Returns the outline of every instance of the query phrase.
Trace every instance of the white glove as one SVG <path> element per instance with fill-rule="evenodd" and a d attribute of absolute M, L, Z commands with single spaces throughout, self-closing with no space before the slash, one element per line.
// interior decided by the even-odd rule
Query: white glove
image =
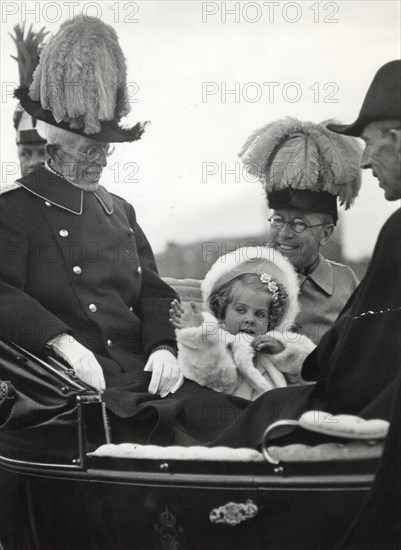
<path fill-rule="evenodd" d="M 98 391 L 102 391 L 106 387 L 102 369 L 95 357 L 93 353 L 78 342 L 70 335 L 63 333 L 49 341 L 47 345 L 60 357 L 70 365 L 81 380 L 95 388 Z"/>
<path fill-rule="evenodd" d="M 148 390 L 150 394 L 159 394 L 162 399 L 170 393 L 174 393 L 180 388 L 184 381 L 184 377 L 179 369 L 176 357 L 170 351 L 162 349 L 164 350 L 157 350 L 151 354 L 143 371 L 152 372 L 152 375 Z"/>

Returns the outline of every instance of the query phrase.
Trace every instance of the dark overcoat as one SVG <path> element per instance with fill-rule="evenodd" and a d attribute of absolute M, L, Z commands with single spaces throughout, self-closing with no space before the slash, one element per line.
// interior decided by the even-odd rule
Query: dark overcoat
<path fill-rule="evenodd" d="M 163 343 L 175 344 L 174 331 L 167 318 L 171 300 L 177 296 L 172 289 L 159 278 L 152 250 L 146 237 L 137 222 L 134 208 L 123 199 L 110 193 L 102 185 L 97 192 L 84 192 L 44 167 L 20 179 L 14 189 L 1 195 L 1 338 L 11 340 L 38 354 L 50 339 L 63 332 L 71 333 L 82 344 L 95 353 L 107 377 L 142 369 L 151 349 Z"/>

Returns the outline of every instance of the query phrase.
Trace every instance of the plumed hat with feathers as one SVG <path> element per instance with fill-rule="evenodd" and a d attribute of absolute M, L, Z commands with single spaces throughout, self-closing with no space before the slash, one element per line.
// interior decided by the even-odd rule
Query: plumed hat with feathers
<path fill-rule="evenodd" d="M 140 138 L 145 126 L 139 123 L 132 128 L 123 128 L 120 124 L 121 118 L 129 113 L 129 106 L 126 81 L 127 75 L 126 63 L 115 30 L 98 19 L 91 19 L 80 15 L 64 23 L 56 34 L 44 47 L 30 86 L 25 80 L 16 93 L 24 109 L 36 118 L 54 126 L 100 141 L 109 142 L 133 141 Z"/>
<path fill-rule="evenodd" d="M 14 34 L 10 35 L 15 44 L 17 51 L 17 56 L 11 56 L 18 64 L 19 77 L 21 85 L 28 85 L 32 79 L 32 73 L 38 64 L 40 52 L 47 34 L 44 28 L 37 32 L 32 29 L 32 24 L 27 31 L 24 24 L 14 26 Z M 45 143 L 45 140 L 38 133 L 36 127 L 36 120 L 27 113 L 19 104 L 15 110 L 13 118 L 14 127 L 16 131 L 16 139 L 18 145 L 35 144 Z"/>
<path fill-rule="evenodd" d="M 326 121 L 319 124 L 300 121 L 294 118 L 287 118 L 272 122 L 255 131 L 248 139 L 239 154 L 248 172 L 260 180 L 266 193 L 270 208 L 292 208 L 332 215 L 337 222 L 337 211 L 336 198 L 347 210 L 359 192 L 361 181 L 361 171 L 360 167 L 361 147 L 355 139 L 341 136 L 328 130 L 326 126 L 330 121 Z"/>

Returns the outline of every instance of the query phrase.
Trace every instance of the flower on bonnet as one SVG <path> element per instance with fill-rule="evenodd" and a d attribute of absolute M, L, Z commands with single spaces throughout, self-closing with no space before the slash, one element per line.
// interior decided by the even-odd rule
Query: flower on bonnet
<path fill-rule="evenodd" d="M 262 283 L 266 283 L 267 285 L 268 290 L 270 291 L 273 296 L 273 301 L 276 301 L 278 298 L 279 287 L 275 279 L 270 275 L 266 273 L 262 273 L 261 275 L 260 273 L 260 279 Z"/>
<path fill-rule="evenodd" d="M 271 311 L 269 316 L 270 324 L 270 330 L 275 327 L 276 324 L 281 317 L 285 309 L 287 298 L 287 294 L 285 290 L 283 285 L 279 283 L 269 274 L 262 272 L 259 277 L 261 282 L 267 285 L 267 287 L 272 296 L 272 302 Z"/>

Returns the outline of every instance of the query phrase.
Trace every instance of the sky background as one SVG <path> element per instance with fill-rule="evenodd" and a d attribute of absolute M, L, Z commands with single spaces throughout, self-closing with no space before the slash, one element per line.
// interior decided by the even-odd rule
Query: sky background
<path fill-rule="evenodd" d="M 315 122 L 333 118 L 349 123 L 356 119 L 369 84 L 378 68 L 386 62 L 400 57 L 400 3 L 396 1 L 278 2 L 213 2 L 164 0 L 140 2 L 1 2 L 1 79 L 2 83 L 1 122 L 2 185 L 15 180 L 17 160 L 12 118 L 15 102 L 9 90 L 18 82 L 17 64 L 9 56 L 16 53 L 9 33 L 15 24 L 25 22 L 38 30 L 43 26 L 54 33 L 73 12 L 98 17 L 115 27 L 126 57 L 132 109 L 128 122 L 151 121 L 141 141 L 117 146 L 100 181 L 110 190 L 134 204 L 138 219 L 156 252 L 162 251 L 169 240 L 181 243 L 265 233 L 268 214 L 261 185 L 245 176 L 237 155 L 249 134 L 269 121 L 288 116 Z M 370 255 L 381 226 L 399 204 L 386 202 L 377 181 L 368 171 L 363 176 L 362 190 L 353 208 L 341 217 L 345 256 L 353 260 Z"/>

